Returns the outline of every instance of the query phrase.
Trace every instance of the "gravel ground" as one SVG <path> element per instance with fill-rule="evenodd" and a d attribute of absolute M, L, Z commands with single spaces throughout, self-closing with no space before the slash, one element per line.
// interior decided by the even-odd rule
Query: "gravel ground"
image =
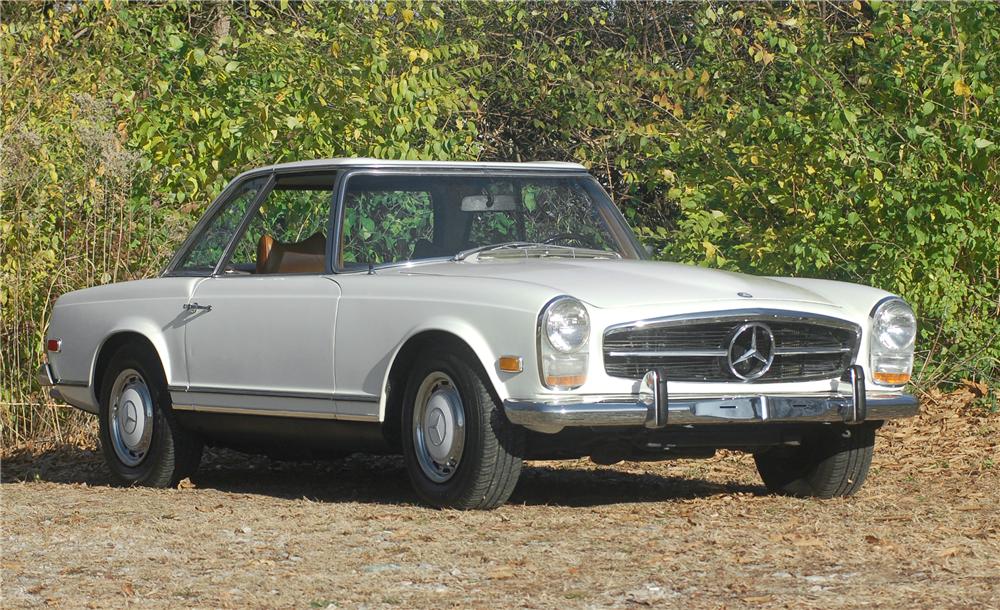
<path fill-rule="evenodd" d="M 3 606 L 291 608 L 400 607 L 544 608 L 649 606 L 695 608 L 785 607 L 804 608 L 1000 608 L 1000 416 L 963 412 L 963 400 L 936 397 L 920 418 L 882 429 L 872 472 L 864 489 L 855 498 L 824 501 L 767 496 L 748 455 L 722 454 L 710 460 L 595 466 L 586 461 L 531 463 L 510 503 L 493 512 L 440 511 L 418 506 L 399 459 L 356 456 L 329 463 L 279 463 L 229 452 L 210 452 L 193 481 L 173 490 L 110 487 L 98 453 L 91 447 L 17 447 L 4 450 L 0 573 Z"/>

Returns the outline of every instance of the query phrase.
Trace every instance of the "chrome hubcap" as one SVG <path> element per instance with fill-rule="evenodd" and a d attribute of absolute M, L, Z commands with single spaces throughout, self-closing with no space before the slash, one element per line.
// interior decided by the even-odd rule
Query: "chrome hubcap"
<path fill-rule="evenodd" d="M 413 429 L 413 438 L 417 460 L 423 472 L 432 480 L 439 483 L 449 480 L 457 469 L 463 452 L 465 440 L 465 427 L 464 412 L 461 397 L 451 378 L 442 372 L 433 372 L 427 376 L 418 389 L 414 406 Z"/>
<path fill-rule="evenodd" d="M 108 415 L 109 419 L 110 439 L 116 455 L 123 464 L 134 467 L 143 461 L 150 447 L 153 427 L 153 402 L 147 384 L 139 373 L 131 368 L 121 372 L 116 379 L 112 389 L 110 409 Z"/>

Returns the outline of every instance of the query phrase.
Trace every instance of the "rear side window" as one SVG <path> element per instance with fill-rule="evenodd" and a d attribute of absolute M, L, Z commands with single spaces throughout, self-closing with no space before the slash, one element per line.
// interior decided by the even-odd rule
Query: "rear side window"
<path fill-rule="evenodd" d="M 209 274 L 213 272 L 228 245 L 237 231 L 250 206 L 267 181 L 266 177 L 245 182 L 216 212 L 207 225 L 175 266 L 174 272 Z"/>

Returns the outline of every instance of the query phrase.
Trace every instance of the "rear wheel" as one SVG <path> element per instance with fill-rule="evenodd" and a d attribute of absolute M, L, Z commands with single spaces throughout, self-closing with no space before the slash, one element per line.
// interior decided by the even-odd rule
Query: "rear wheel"
<path fill-rule="evenodd" d="M 111 359 L 101 389 L 100 416 L 100 437 L 104 458 L 115 478 L 122 483 L 161 487 L 173 486 L 196 470 L 201 456 L 202 444 L 196 437 L 178 425 L 170 409 L 170 400 L 162 368 L 158 360 L 139 346 L 125 345 Z"/>
<path fill-rule="evenodd" d="M 876 427 L 867 425 L 834 428 L 825 427 L 802 439 L 801 446 L 773 448 L 755 455 L 755 461 L 762 480 L 770 491 L 799 497 L 812 497 L 827 498 L 849 496 L 859 491 L 867 476 L 873 455 Z"/>
<path fill-rule="evenodd" d="M 455 354 L 431 351 L 419 357 L 406 386 L 402 427 L 403 450 L 408 474 L 417 493 L 425 502 L 434 506 L 464 509 L 491 509 L 505 502 L 513 491 L 521 470 L 524 447 L 524 431 L 509 422 L 490 390 L 482 372 Z"/>

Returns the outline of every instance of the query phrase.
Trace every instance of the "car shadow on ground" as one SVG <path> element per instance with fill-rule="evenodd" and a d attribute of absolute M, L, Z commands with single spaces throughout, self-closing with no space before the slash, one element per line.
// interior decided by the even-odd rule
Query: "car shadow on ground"
<path fill-rule="evenodd" d="M 288 499 L 306 498 L 322 502 L 352 502 L 407 505 L 420 503 L 409 483 L 402 459 L 397 456 L 377 456 L 357 454 L 338 459 L 319 461 L 282 461 L 225 450 L 207 450 L 199 470 L 192 478 L 191 487 L 231 493 L 260 495 Z M 621 471 L 613 467 L 596 469 L 573 465 L 557 466 L 527 463 L 509 504 L 580 507 L 642 502 L 667 502 L 738 493 L 762 495 L 767 492 L 762 485 L 711 482 L 703 479 Z M 96 486 L 114 486 L 99 451 L 68 447 L 48 450 L 16 452 L 4 459 L 0 471 L 1 483 L 36 482 Z"/>

